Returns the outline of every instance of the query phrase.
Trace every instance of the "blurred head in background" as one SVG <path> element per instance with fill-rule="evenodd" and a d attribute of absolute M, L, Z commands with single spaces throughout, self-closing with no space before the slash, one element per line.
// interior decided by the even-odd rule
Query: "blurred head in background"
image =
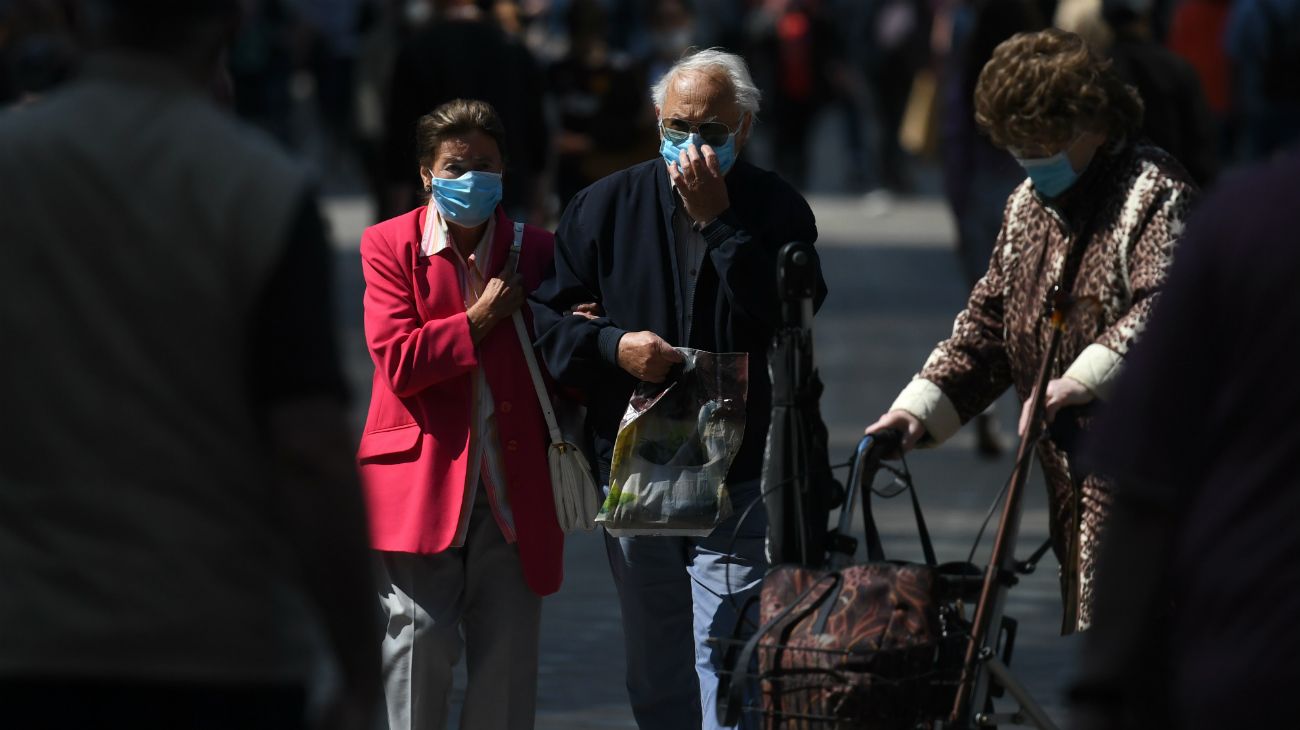
<path fill-rule="evenodd" d="M 607 14 L 604 4 L 601 0 L 572 0 L 566 12 L 566 22 L 569 44 L 569 53 L 571 57 L 596 61 L 602 60 L 607 51 L 609 27 Z"/>
<path fill-rule="evenodd" d="M 655 58 L 672 63 L 681 58 L 694 42 L 694 30 L 690 6 L 686 0 L 660 0 L 652 4 L 649 13 L 649 35 L 652 52 Z"/>
<path fill-rule="evenodd" d="M 1153 0 L 1102 0 L 1101 7 L 1102 20 L 1114 31 L 1124 28 L 1135 29 L 1140 28 L 1145 32 L 1149 32 L 1148 25 L 1153 8 Z"/>

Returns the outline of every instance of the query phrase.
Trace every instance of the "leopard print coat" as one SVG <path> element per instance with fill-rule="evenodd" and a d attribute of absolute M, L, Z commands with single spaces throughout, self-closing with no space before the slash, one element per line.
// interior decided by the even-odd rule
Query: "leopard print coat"
<path fill-rule="evenodd" d="M 1085 385 L 1104 403 L 1124 357 L 1147 322 L 1196 191 L 1188 175 L 1172 157 L 1155 147 L 1140 144 L 1099 151 L 1081 178 L 1057 200 L 1047 201 L 1026 180 L 1011 194 L 987 274 L 974 286 L 965 309 L 957 316 L 951 338 L 940 343 L 894 406 L 915 414 L 927 426 L 927 443 L 940 443 L 1013 386 L 1022 402 L 1028 398 L 1051 336 L 1045 304 L 1053 287 L 1061 282 L 1066 259 L 1072 249 L 1079 262 L 1072 290 L 1074 297 L 1093 297 L 1101 306 L 1073 315 L 1052 368 L 1052 378 L 1069 376 Z M 1087 431 L 1089 409 L 1064 409 L 1037 450 L 1048 486 L 1053 548 L 1060 564 L 1064 614 L 1062 633 L 1086 629 L 1090 622 L 1096 547 L 1111 503 L 1112 485 L 1101 475 L 1086 473 L 1072 463 L 1073 436 Z"/>

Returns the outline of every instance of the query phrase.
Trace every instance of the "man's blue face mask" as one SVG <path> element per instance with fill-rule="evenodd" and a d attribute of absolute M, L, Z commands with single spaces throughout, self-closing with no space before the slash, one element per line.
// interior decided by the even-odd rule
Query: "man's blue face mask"
<path fill-rule="evenodd" d="M 1076 138 L 1057 154 L 1043 158 L 1027 158 L 1015 155 L 1016 162 L 1025 170 L 1035 189 L 1048 198 L 1055 198 L 1073 186 L 1080 176 L 1082 171 L 1075 171 L 1068 157 L 1068 151 L 1074 147 L 1081 137 Z"/>
<path fill-rule="evenodd" d="M 681 120 L 661 120 L 661 143 L 660 152 L 665 161 L 670 164 L 679 164 L 679 155 L 693 143 L 699 151 L 704 144 L 710 144 L 718 160 L 720 172 L 726 175 L 734 164 L 736 157 L 736 133 L 727 130 L 723 141 L 717 141 L 721 134 L 710 135 L 716 143 L 707 142 L 702 133 L 707 126 L 715 124 L 725 130 L 726 126 L 715 122 L 699 125 L 700 129 L 688 132 L 674 128 L 673 123 L 681 124 Z"/>
<path fill-rule="evenodd" d="M 493 213 L 502 196 L 502 174 L 482 171 L 471 171 L 453 179 L 431 177 L 431 191 L 434 202 L 444 219 L 463 227 L 472 228 L 484 223 Z"/>

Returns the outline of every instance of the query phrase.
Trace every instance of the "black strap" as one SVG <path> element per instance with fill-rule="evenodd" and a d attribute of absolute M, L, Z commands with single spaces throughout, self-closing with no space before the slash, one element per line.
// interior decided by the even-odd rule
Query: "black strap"
<path fill-rule="evenodd" d="M 1052 539 L 1048 538 L 1031 554 L 1029 558 L 1020 563 L 1022 572 L 1032 572 L 1036 567 L 1038 563 L 1046 553 L 1052 547 Z"/>
<path fill-rule="evenodd" d="M 904 479 L 910 495 L 925 560 L 927 565 L 933 567 L 937 566 L 937 559 L 929 532 L 923 514 L 916 491 L 909 472 L 905 472 Z"/>
<path fill-rule="evenodd" d="M 742 621 L 738 621 L 723 661 L 723 667 L 731 666 L 730 672 L 719 676 L 717 715 L 720 725 L 733 726 L 737 724 L 743 709 L 745 681 L 749 678 L 749 666 L 761 641 L 766 635 L 779 630 L 784 633 L 784 626 L 796 624 L 814 610 L 830 595 L 835 592 L 842 579 L 838 572 L 830 572 L 819 577 L 783 609 L 757 630 L 744 645 L 735 658 L 734 664 L 730 661 L 739 638 Z M 828 578 L 831 582 L 830 587 L 796 613 L 796 609 Z M 756 599 L 752 598 L 745 605 L 746 609 Z"/>
<path fill-rule="evenodd" d="M 877 440 L 870 448 L 862 448 L 862 442 L 855 452 L 854 466 L 850 475 L 851 482 L 856 489 L 850 489 L 845 496 L 850 501 L 856 492 L 860 492 L 868 562 L 881 562 L 886 560 L 881 537 L 872 512 L 870 483 L 881 464 L 881 455 L 889 448 L 885 440 Z M 912 479 L 904 461 L 904 471 L 900 478 L 909 492 L 919 535 L 926 564 L 932 567 L 937 566 L 937 560 L 930 534 L 923 515 Z M 885 439 L 892 439 L 895 446 L 900 438 L 896 433 Z M 847 502 L 842 508 L 850 512 L 853 504 Z M 877 438 L 870 435 L 863 440 Z M 889 432 L 881 432 L 880 437 Z"/>

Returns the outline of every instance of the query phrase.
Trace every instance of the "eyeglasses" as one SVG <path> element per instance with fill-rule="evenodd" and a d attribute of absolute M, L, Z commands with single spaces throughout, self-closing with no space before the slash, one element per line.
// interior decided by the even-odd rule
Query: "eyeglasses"
<path fill-rule="evenodd" d="M 715 147 L 723 145 L 734 132 L 728 125 L 716 121 L 697 123 L 675 118 L 665 118 L 660 120 L 660 129 L 664 137 L 674 144 L 680 144 L 688 139 L 694 131 L 699 134 L 704 143 Z"/>

